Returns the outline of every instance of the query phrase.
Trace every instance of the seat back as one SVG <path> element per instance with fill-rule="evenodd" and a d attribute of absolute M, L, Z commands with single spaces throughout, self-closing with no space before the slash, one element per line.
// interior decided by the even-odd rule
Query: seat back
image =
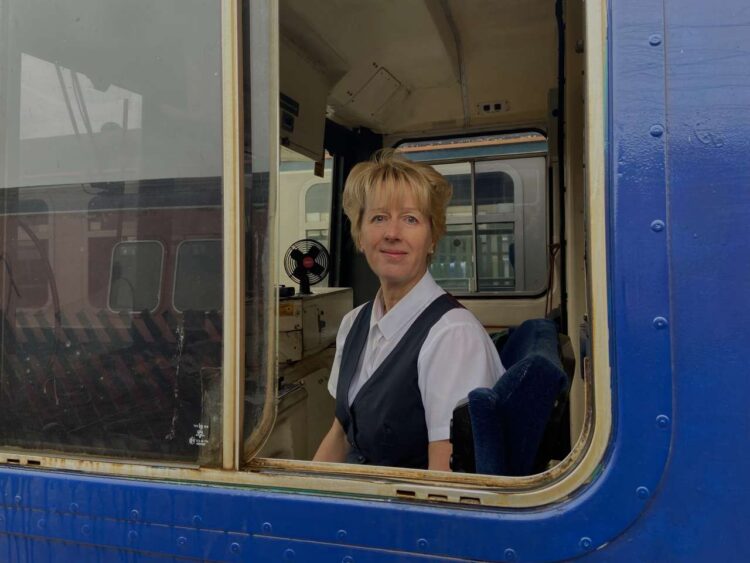
<path fill-rule="evenodd" d="M 556 401 L 560 393 L 567 385 L 567 375 L 544 355 L 532 354 L 514 363 L 492 389 L 482 388 L 472 391 L 468 398 L 468 408 L 472 428 L 476 473 L 515 476 L 535 473 L 539 448 Z"/>
<path fill-rule="evenodd" d="M 570 380 L 561 362 L 556 324 L 543 318 L 524 321 L 505 338 L 497 340 L 502 362 L 507 371 L 492 389 L 476 389 L 455 409 L 452 429 L 453 455 L 452 470 L 500 475 L 526 475 L 543 470 L 547 462 L 549 447 L 543 445 L 556 435 L 559 428 L 549 428 L 561 424 L 553 414 L 566 407 Z"/>

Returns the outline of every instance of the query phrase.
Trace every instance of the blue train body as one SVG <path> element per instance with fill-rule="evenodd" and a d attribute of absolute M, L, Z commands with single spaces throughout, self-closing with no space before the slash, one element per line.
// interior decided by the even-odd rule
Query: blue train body
<path fill-rule="evenodd" d="M 207 560 L 212 561 L 336 561 L 366 563 L 401 561 L 553 561 L 580 557 L 604 561 L 745 561 L 750 555 L 749 517 L 750 491 L 745 480 L 750 473 L 747 358 L 750 344 L 747 316 L 750 281 L 750 166 L 750 9 L 743 0 L 725 0 L 708 4 L 700 0 L 612 0 L 609 15 L 608 175 L 609 303 L 613 397 L 613 430 L 608 452 L 592 480 L 573 496 L 546 507 L 524 510 L 441 506 L 317 494 L 101 477 L 28 468 L 0 468 L 0 560 L 14 562 Z"/>

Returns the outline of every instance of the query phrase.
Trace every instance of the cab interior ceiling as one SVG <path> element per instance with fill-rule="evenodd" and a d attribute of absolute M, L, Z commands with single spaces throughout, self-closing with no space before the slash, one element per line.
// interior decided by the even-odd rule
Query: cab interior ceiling
<path fill-rule="evenodd" d="M 338 0 L 281 0 L 280 5 L 280 32 L 282 42 L 316 68 L 328 86 L 326 114 L 329 119 L 348 128 L 365 127 L 384 136 L 387 145 L 402 139 L 446 134 L 533 128 L 547 131 L 550 118 L 550 92 L 557 87 L 557 26 L 554 0 L 384 0 L 370 1 Z"/>

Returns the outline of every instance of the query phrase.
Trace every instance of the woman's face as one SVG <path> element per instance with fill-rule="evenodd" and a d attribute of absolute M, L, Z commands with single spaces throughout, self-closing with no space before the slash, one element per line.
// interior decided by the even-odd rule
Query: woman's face
<path fill-rule="evenodd" d="M 428 255 L 433 249 L 430 219 L 420 211 L 413 195 L 409 189 L 404 189 L 402 198 L 392 198 L 390 203 L 384 197 L 374 197 L 372 201 L 367 201 L 363 216 L 360 237 L 361 246 L 370 267 L 378 277 L 384 289 L 409 289 L 415 285 L 426 271 Z"/>

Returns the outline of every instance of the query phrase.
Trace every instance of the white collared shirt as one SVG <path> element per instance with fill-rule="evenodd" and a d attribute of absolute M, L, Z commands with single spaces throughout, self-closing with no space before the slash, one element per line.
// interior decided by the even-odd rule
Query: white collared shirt
<path fill-rule="evenodd" d="M 423 344 L 418 359 L 418 384 L 422 395 L 429 441 L 446 440 L 450 434 L 450 423 L 454 407 L 474 389 L 480 387 L 492 387 L 505 371 L 494 345 L 481 324 L 471 312 L 461 307 L 449 311 L 432 327 Z M 436 298 L 446 292 L 437 285 L 428 270 L 417 284 L 389 311 L 385 314 L 380 290 L 374 300 L 367 342 L 355 375 L 350 386 L 348 398 L 350 406 L 363 385 L 370 379 L 379 366 L 395 347 L 416 319 Z M 343 317 L 336 340 L 336 352 L 328 385 L 329 392 L 335 398 L 344 343 L 363 304 Z"/>

